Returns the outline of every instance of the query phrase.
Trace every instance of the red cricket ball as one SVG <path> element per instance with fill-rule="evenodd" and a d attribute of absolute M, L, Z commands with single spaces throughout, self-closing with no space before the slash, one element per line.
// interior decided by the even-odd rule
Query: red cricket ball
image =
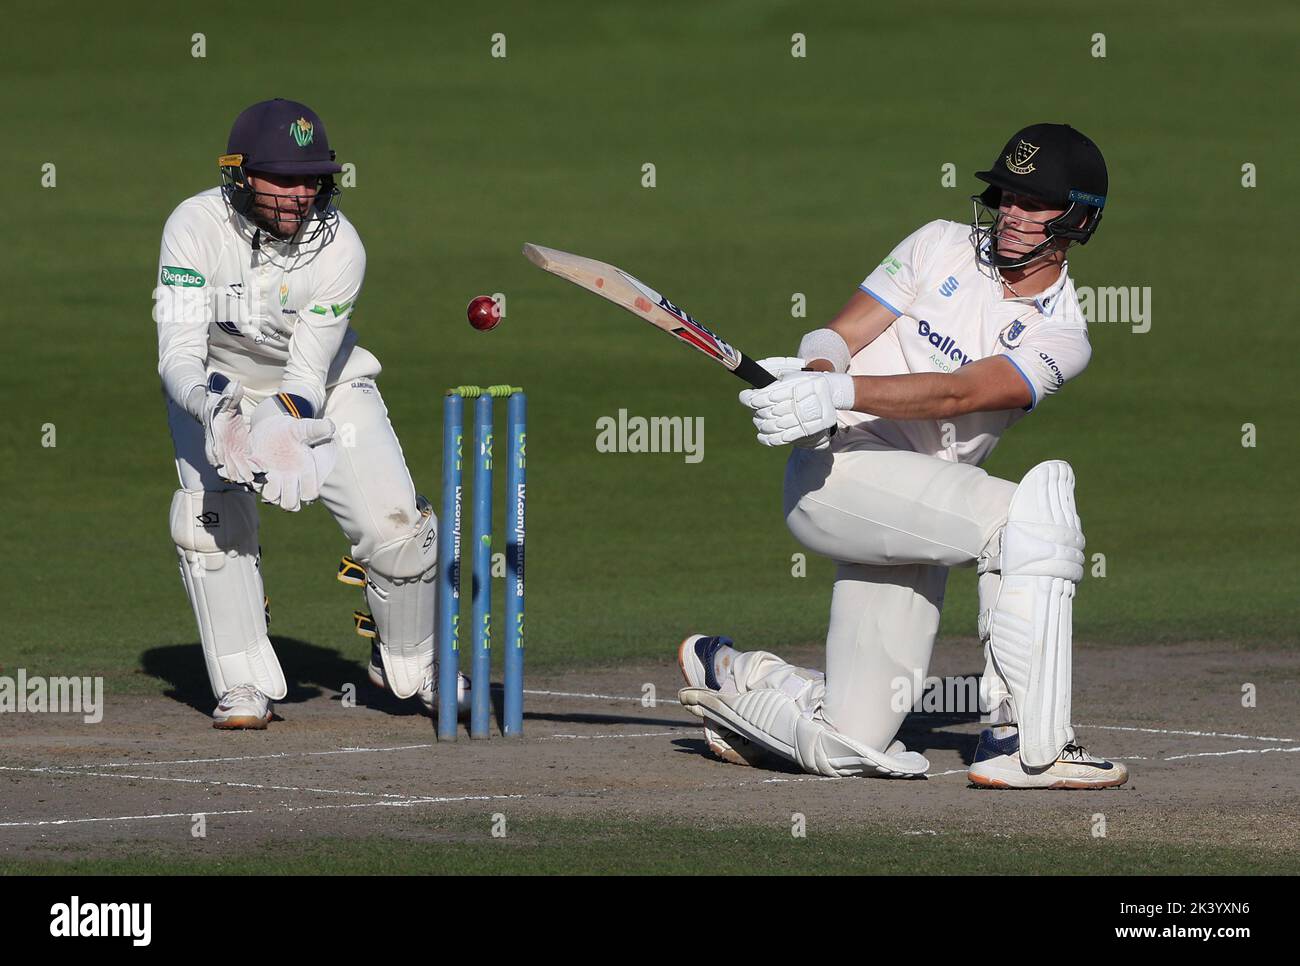
<path fill-rule="evenodd" d="M 492 297 L 485 295 L 480 295 L 470 301 L 467 308 L 467 315 L 469 323 L 476 329 L 480 331 L 489 331 L 498 325 L 501 319 L 500 309 Z"/>

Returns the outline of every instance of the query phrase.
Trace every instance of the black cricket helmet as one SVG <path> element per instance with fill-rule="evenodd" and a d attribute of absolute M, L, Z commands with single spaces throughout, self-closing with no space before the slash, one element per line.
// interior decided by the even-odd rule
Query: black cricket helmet
<path fill-rule="evenodd" d="M 1066 124 L 1038 123 L 1027 127 L 1013 135 L 990 169 L 974 175 L 989 186 L 981 194 L 970 196 L 974 207 L 971 238 L 980 262 L 1002 268 L 1022 267 L 1047 256 L 1063 245 L 1088 243 L 1100 222 L 1108 188 L 1108 176 L 1105 161 L 1095 142 Z M 1043 224 L 1047 237 L 1037 245 L 1021 254 L 1005 255 L 999 251 L 1000 234 L 1004 229 L 1004 218 L 998 210 L 1004 191 L 1033 198 L 1051 208 L 1064 208 L 1064 213 Z"/>

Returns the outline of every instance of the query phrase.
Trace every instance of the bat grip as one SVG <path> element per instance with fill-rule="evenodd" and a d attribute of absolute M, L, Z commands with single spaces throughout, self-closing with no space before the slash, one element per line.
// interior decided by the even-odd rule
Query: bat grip
<path fill-rule="evenodd" d="M 740 363 L 732 372 L 755 388 L 762 388 L 771 384 L 777 380 L 773 375 L 750 358 L 742 354 Z"/>

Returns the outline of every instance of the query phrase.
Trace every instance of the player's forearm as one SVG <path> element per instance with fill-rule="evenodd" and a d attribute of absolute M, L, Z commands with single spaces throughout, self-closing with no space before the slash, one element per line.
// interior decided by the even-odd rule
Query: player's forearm
<path fill-rule="evenodd" d="M 852 410 L 891 419 L 937 419 L 953 417 L 964 413 L 962 387 L 947 373 L 917 373 L 886 376 L 854 376 L 855 403 Z"/>
<path fill-rule="evenodd" d="M 201 418 L 206 390 L 206 371 L 203 365 L 193 359 L 185 358 L 174 358 L 160 362 L 159 371 L 165 392 L 169 398 L 196 418 Z"/>
<path fill-rule="evenodd" d="M 205 305 L 199 292 L 167 293 L 167 298 L 158 298 L 155 311 L 158 333 L 158 371 L 166 393 L 172 400 L 197 418 L 201 418 L 205 384 L 208 346 Z"/>

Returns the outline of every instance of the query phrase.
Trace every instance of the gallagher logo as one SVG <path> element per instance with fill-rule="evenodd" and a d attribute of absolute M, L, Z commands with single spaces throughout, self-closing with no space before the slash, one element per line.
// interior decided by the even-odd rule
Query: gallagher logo
<path fill-rule="evenodd" d="M 970 357 L 957 347 L 953 339 L 934 330 L 926 320 L 919 320 L 918 325 L 918 334 L 936 348 L 940 354 L 963 365 L 973 361 Z"/>

